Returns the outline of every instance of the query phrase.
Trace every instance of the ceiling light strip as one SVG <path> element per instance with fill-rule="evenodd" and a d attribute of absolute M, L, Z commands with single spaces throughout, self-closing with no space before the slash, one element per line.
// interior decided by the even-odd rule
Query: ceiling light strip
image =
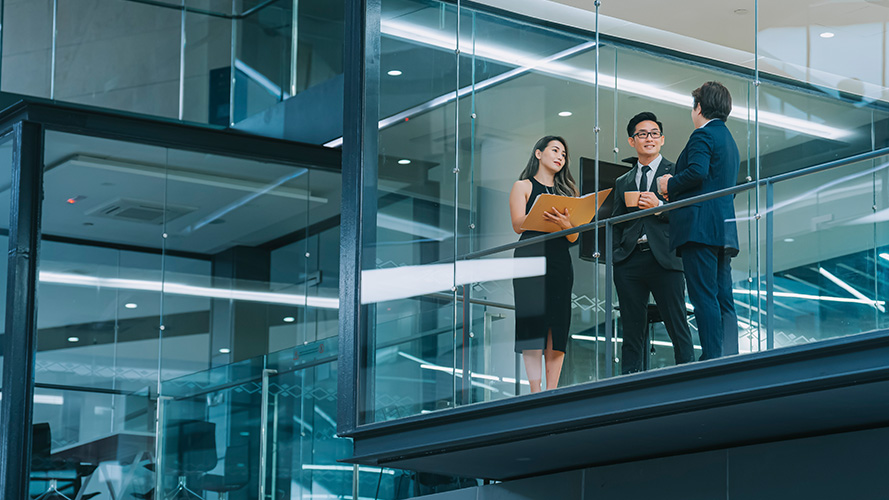
<path fill-rule="evenodd" d="M 328 298 L 295 294 L 286 294 L 271 292 L 263 292 L 195 286 L 179 283 L 117 278 L 105 278 L 75 274 L 44 271 L 39 272 L 39 282 L 91 287 L 147 291 L 208 298 L 246 301 L 312 307 L 330 309 L 338 309 L 339 303 L 338 298 Z"/>

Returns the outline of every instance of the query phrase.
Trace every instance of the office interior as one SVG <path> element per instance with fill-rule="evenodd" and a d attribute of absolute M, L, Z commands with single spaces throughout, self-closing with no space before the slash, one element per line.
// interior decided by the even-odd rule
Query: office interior
<path fill-rule="evenodd" d="M 782 365 L 782 355 L 828 356 L 862 345 L 884 345 L 889 257 L 887 173 L 889 106 L 886 29 L 889 8 L 879 2 L 743 1 L 731 6 L 692 0 L 675 7 L 648 2 L 371 0 L 333 3 L 320 0 L 3 0 L 0 202 L 9 206 L 1 238 L 11 250 L 3 275 L 4 348 L 30 337 L 34 357 L 3 357 L 3 415 L 19 415 L 27 405 L 28 429 L 14 430 L 29 446 L 16 458 L 7 442 L 0 460 L 6 471 L 29 471 L 3 489 L 42 498 L 409 498 L 452 490 L 471 495 L 508 491 L 512 481 L 537 481 L 543 498 L 607 498 L 582 481 L 611 471 L 632 478 L 634 463 L 717 463 L 723 448 L 759 456 L 770 442 L 811 437 L 828 448 L 886 440 L 879 406 L 864 420 L 813 423 L 805 434 L 743 434 L 735 441 L 580 458 L 553 465 L 537 459 L 499 464 L 493 444 L 482 467 L 440 464 L 461 455 L 420 432 L 382 446 L 373 440 L 499 411 L 508 415 L 512 404 L 540 408 L 587 391 L 621 388 L 731 366 Z M 610 187 L 595 174 L 598 163 L 629 167 L 625 125 L 636 112 L 653 111 L 664 125 L 663 157 L 675 161 L 692 131 L 690 91 L 711 79 L 727 85 L 734 100 L 728 124 L 742 157 L 735 204 L 742 253 L 731 262 L 740 354 L 716 362 L 674 367 L 671 342 L 661 322 L 650 324 L 645 373 L 621 376 L 621 323 L 607 248 L 608 213 L 600 213 L 570 250 L 575 273 L 569 342 L 558 390 L 531 395 L 521 358 L 513 351 L 515 249 L 507 198 L 537 139 L 551 133 L 567 139 L 572 173 L 587 193 Z M 858 400 L 873 397 L 883 378 L 873 374 Z M 727 482 L 750 471 L 726 469 L 713 473 Z"/>

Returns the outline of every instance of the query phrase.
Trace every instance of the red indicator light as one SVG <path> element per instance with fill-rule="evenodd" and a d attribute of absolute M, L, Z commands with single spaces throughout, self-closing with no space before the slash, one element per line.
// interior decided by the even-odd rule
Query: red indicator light
<path fill-rule="evenodd" d="M 73 204 L 77 202 L 76 198 L 70 198 L 66 200 L 68 202 L 66 203 Z"/>

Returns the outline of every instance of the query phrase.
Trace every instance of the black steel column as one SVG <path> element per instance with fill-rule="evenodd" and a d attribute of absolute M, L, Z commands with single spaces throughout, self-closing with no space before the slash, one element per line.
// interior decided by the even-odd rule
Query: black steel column
<path fill-rule="evenodd" d="M 364 261 L 373 263 L 372 247 L 375 235 L 378 144 L 381 0 L 345 0 L 344 114 L 340 262 L 338 397 L 337 431 L 342 435 L 355 429 L 360 422 L 360 415 L 372 411 L 373 397 L 373 378 L 370 374 L 373 342 L 369 337 L 368 318 L 370 306 L 362 308 L 360 301 L 361 273 Z"/>
<path fill-rule="evenodd" d="M 13 156 L 12 161 L 8 269 L 6 314 L 2 348 L 4 357 L 2 377 L 2 401 L 0 405 L 0 499 L 29 499 L 29 485 L 36 334 L 36 288 L 42 196 L 43 156 L 43 130 L 41 125 L 30 122 L 18 122 L 13 129 Z"/>

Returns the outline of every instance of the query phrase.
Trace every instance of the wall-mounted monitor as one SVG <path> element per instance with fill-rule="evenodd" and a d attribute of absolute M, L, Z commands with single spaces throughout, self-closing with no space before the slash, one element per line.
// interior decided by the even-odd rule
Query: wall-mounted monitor
<path fill-rule="evenodd" d="M 633 165 L 629 163 L 619 164 L 599 160 L 599 179 L 598 190 L 614 188 L 616 179 L 631 169 Z M 596 231 L 588 231 L 580 235 L 580 259 L 595 261 L 593 255 L 596 249 L 594 235 L 598 232 L 600 262 L 604 263 L 605 251 L 605 232 L 604 227 Z M 595 170 L 596 164 L 595 159 L 580 157 L 580 186 L 581 196 L 597 191 L 596 185 Z M 611 217 L 613 206 L 613 192 L 604 201 L 599 210 L 599 221 Z"/>

